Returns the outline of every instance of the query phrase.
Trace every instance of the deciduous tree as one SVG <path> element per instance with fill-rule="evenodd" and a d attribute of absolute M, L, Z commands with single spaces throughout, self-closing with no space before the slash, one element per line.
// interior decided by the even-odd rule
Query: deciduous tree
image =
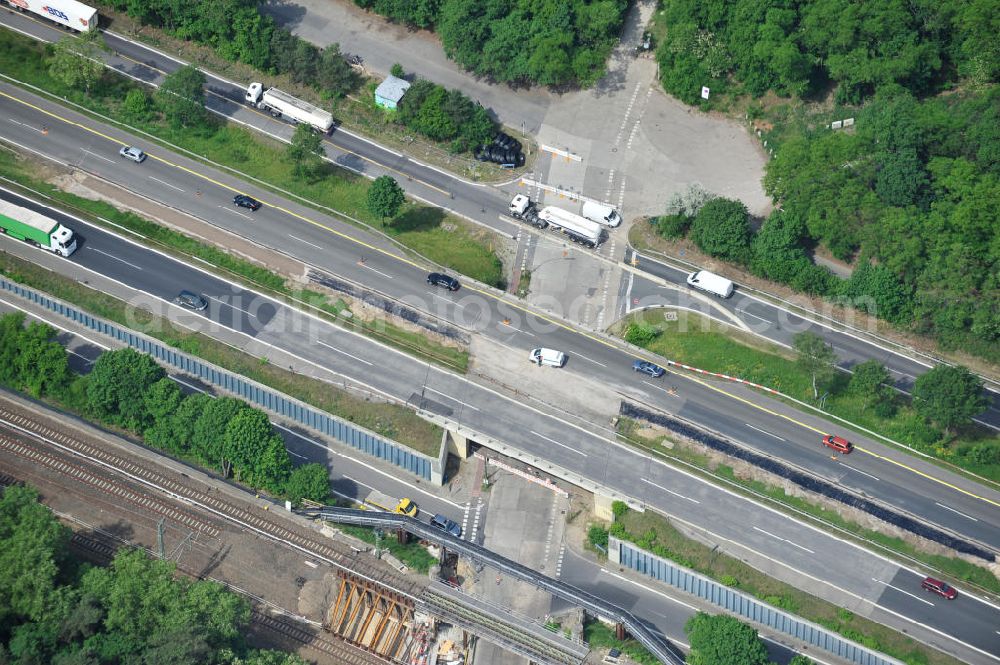
<path fill-rule="evenodd" d="M 752 235 L 747 208 L 744 204 L 738 201 L 722 198 L 716 198 L 705 203 L 695 217 L 691 227 L 690 235 L 693 241 L 704 251 L 714 256 L 739 263 L 746 263 L 749 258 L 750 239 Z"/>
<path fill-rule="evenodd" d="M 377 178 L 369 187 L 367 198 L 367 209 L 375 216 L 383 220 L 395 216 L 405 201 L 405 195 L 402 189 L 391 176 L 384 175 Z"/>
<path fill-rule="evenodd" d="M 818 399 L 819 395 L 818 389 L 820 385 L 824 384 L 832 377 L 835 370 L 836 356 L 832 347 L 828 344 L 817 334 L 810 332 L 804 332 L 796 335 L 792 341 L 797 354 L 797 364 L 811 376 L 814 399 Z"/>
<path fill-rule="evenodd" d="M 685 624 L 685 631 L 689 636 L 690 652 L 687 658 L 688 665 L 767 665 L 769 661 L 766 646 L 752 627 L 728 615 L 710 615 L 699 611 Z"/>
<path fill-rule="evenodd" d="M 286 151 L 289 160 L 293 162 L 294 173 L 296 177 L 311 179 L 316 177 L 323 165 L 324 148 L 321 136 L 308 125 L 299 123 L 296 127 Z"/>
<path fill-rule="evenodd" d="M 42 619 L 55 591 L 70 532 L 56 520 L 50 511 L 38 502 L 37 492 L 33 489 L 14 485 L 5 489 L 0 496 L 0 623 L 8 626 L 13 617 L 24 617 L 34 620 Z"/>
<path fill-rule="evenodd" d="M 134 88 L 127 93 L 123 101 L 122 108 L 122 112 L 128 122 L 141 123 L 145 121 L 149 118 L 151 110 L 150 99 L 146 92 L 139 88 Z"/>
<path fill-rule="evenodd" d="M 152 424 L 152 418 L 143 397 L 151 385 L 165 377 L 166 373 L 151 357 L 130 348 L 104 352 L 96 361 L 88 379 L 87 388 L 87 409 L 101 420 L 136 431 L 142 431 Z"/>
<path fill-rule="evenodd" d="M 870 404 L 891 397 L 887 392 L 892 389 L 886 385 L 889 380 L 890 376 L 888 371 L 882 363 L 876 360 L 868 360 L 857 365 L 852 369 L 853 373 L 849 385 L 849 390 L 863 399 L 863 410 L 867 408 Z"/>
<path fill-rule="evenodd" d="M 981 379 L 962 366 L 937 365 L 917 378 L 912 393 L 913 405 L 917 412 L 927 420 L 943 427 L 948 434 L 956 427 L 966 424 L 986 408 L 987 403 L 983 393 L 983 384 Z"/>
<path fill-rule="evenodd" d="M 292 470 L 285 487 L 285 494 L 293 503 L 297 504 L 306 499 L 324 504 L 330 498 L 330 485 L 329 472 L 323 464 L 310 463 L 301 465 Z"/>
<path fill-rule="evenodd" d="M 67 86 L 73 88 L 81 88 L 88 94 L 104 75 L 105 69 L 102 58 L 106 49 L 101 32 L 93 30 L 76 37 L 68 37 L 58 40 L 51 46 L 52 54 L 48 61 L 50 74 Z"/>
<path fill-rule="evenodd" d="M 203 122 L 208 118 L 204 107 L 204 91 L 205 75 L 193 65 L 185 65 L 167 76 L 156 92 L 157 103 L 167 119 L 177 127 L 187 127 L 197 125 Z"/>
<path fill-rule="evenodd" d="M 244 478 L 250 482 L 255 482 L 259 478 L 257 472 L 261 459 L 271 442 L 272 426 L 265 413 L 259 410 L 245 405 L 226 424 L 224 433 L 223 456 L 232 466 L 234 477 L 238 481 Z"/>
<path fill-rule="evenodd" d="M 247 404 L 237 399 L 228 397 L 222 397 L 205 404 L 203 409 L 194 426 L 192 434 L 192 451 L 209 464 L 218 464 L 223 475 L 228 476 L 231 470 L 230 459 L 226 451 L 226 434 L 229 423 L 242 411 L 250 408 Z"/>
<path fill-rule="evenodd" d="M 66 350 L 55 338 L 57 330 L 45 324 L 34 322 L 21 332 L 19 343 L 19 349 L 15 362 L 18 386 L 34 396 L 57 395 L 68 385 L 72 378 Z"/>

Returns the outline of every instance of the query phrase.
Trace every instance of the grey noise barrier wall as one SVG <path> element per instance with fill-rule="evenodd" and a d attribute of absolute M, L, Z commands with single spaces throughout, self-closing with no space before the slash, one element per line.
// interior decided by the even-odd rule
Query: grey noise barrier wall
<path fill-rule="evenodd" d="M 613 536 L 609 536 L 608 558 L 609 562 L 630 568 L 676 588 L 700 598 L 736 615 L 790 636 L 795 639 L 828 652 L 849 662 L 861 665 L 903 665 L 901 662 L 851 641 L 832 631 L 769 605 L 737 590 L 710 579 Z"/>
<path fill-rule="evenodd" d="M 92 316 L 31 289 L 0 277 L 0 289 L 14 294 L 101 334 L 111 337 L 168 365 L 221 389 L 239 396 L 250 403 L 335 439 L 357 450 L 378 458 L 438 485 L 443 484 L 443 465 L 439 459 L 433 459 L 408 448 L 260 384 L 207 363 L 140 334 Z"/>

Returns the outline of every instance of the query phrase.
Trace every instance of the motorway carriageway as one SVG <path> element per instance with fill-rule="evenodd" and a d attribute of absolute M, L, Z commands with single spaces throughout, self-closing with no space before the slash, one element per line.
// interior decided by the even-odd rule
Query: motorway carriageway
<path fill-rule="evenodd" d="M 246 190 L 245 183 L 192 161 L 154 149 L 140 166 L 117 157 L 119 143 L 136 141 L 69 111 L 47 111 L 51 104 L 11 86 L 0 84 L 0 105 L 11 122 L 0 126 L 0 134 L 14 143 L 95 174 L 130 190 L 315 266 L 411 304 L 414 308 L 477 331 L 521 353 L 542 344 L 568 352 L 572 368 L 604 382 L 614 379 L 624 395 L 700 423 L 749 446 L 916 515 L 1000 551 L 1000 494 L 884 447 L 760 395 L 681 374 L 659 381 L 631 372 L 631 357 L 597 336 L 572 329 L 554 318 L 531 312 L 513 298 L 500 298 L 495 291 L 468 283 L 456 294 L 430 288 L 423 279 L 427 272 L 414 261 L 401 257 L 384 239 L 341 224 L 308 208 L 256 191 L 247 191 L 265 203 L 256 213 L 231 206 L 232 194 Z M 92 269 L 163 298 L 172 299 L 181 288 L 196 288 L 147 269 L 148 276 L 134 269 L 145 264 L 105 249 L 92 248 L 73 258 L 79 262 L 93 260 Z M 227 302 L 244 296 L 230 292 L 209 297 L 218 302 L 226 321 L 253 336 L 270 322 L 268 307 L 249 313 Z M 828 432 L 843 434 L 859 445 L 851 458 L 830 457 L 818 441 Z M 465 410 L 465 403 L 454 399 L 438 414 L 450 417 Z M 684 384 L 671 393 L 667 382 Z M 45 132 L 41 132 L 39 118 L 46 118 Z"/>
<path fill-rule="evenodd" d="M 463 539 L 484 546 L 485 523 L 490 519 L 488 502 L 475 508 L 448 500 L 400 478 L 391 467 L 379 462 L 371 464 L 354 457 L 354 452 L 338 446 L 332 446 L 275 422 L 271 422 L 280 432 L 291 455 L 299 462 L 316 462 L 329 466 L 331 483 L 334 493 L 341 498 L 360 503 L 373 494 L 385 494 L 399 498 L 411 496 L 421 509 L 420 518 L 439 512 L 454 519 L 463 527 Z M 683 627 L 698 609 L 657 589 L 655 581 L 647 585 L 602 568 L 598 562 L 580 556 L 569 549 L 559 579 L 603 598 L 641 617 L 668 639 L 685 647 Z M 102 342 L 63 330 L 60 341 L 65 345 L 70 355 L 70 368 L 80 373 L 88 372 L 100 353 L 110 347 Z M 797 654 L 785 645 L 764 635 L 771 662 L 788 663 Z M 209 387 L 187 376 L 168 374 L 187 392 L 210 392 Z M 5 303 L 0 295 L 0 314 L 19 310 Z M 378 509 L 391 510 L 394 506 L 368 503 Z M 563 602 L 555 598 L 553 608 L 560 607 L 571 608 Z M 9 296 L 16 303 L 18 298 Z M 609 583 L 605 577 L 615 580 Z"/>
<path fill-rule="evenodd" d="M 344 167 L 373 177 L 385 173 L 403 178 L 403 185 L 411 194 L 510 235 L 517 234 L 515 223 L 497 221 L 505 214 L 510 194 L 479 184 L 468 182 L 412 160 L 344 130 L 337 130 L 326 140 L 335 162 Z M 809 329 L 823 336 L 834 348 L 841 360 L 840 366 L 846 369 L 872 357 L 883 362 L 893 375 L 897 388 L 908 392 L 916 376 L 928 368 L 930 364 L 896 353 L 886 346 L 801 318 L 772 303 L 737 291 L 737 298 L 717 304 L 767 339 L 788 346 L 792 331 Z M 290 132 L 286 124 L 243 104 L 245 85 L 208 74 L 207 106 L 215 112 L 271 136 L 287 136 Z M 105 40 L 116 55 L 107 57 L 111 66 L 125 75 L 153 84 L 163 75 L 179 68 L 183 63 L 163 53 L 110 32 L 104 32 Z M 674 304 L 674 294 L 663 290 L 658 282 L 643 277 L 642 270 L 674 285 L 684 285 L 685 272 L 644 256 L 638 262 L 639 270 L 634 281 L 634 295 L 645 307 L 655 303 Z M 49 41 L 60 38 L 64 33 L 27 15 L 9 13 L 1 19 L 8 25 L 37 38 Z M 976 420 L 995 429 L 1000 429 L 1000 394 L 987 390 L 990 407 Z"/>
<path fill-rule="evenodd" d="M 949 633 L 983 653 L 1000 653 L 1000 636 L 984 630 L 991 622 L 1000 623 L 1000 610 L 967 597 L 942 612 L 941 604 L 909 592 L 919 588 L 919 574 L 896 566 L 855 547 L 802 525 L 604 439 L 593 427 L 580 426 L 510 400 L 483 387 L 315 319 L 298 314 L 264 298 L 261 304 L 245 299 L 250 294 L 212 276 L 73 219 L 61 220 L 82 234 L 81 248 L 68 261 L 5 238 L 0 242 L 5 247 L 66 271 L 78 266 L 93 270 L 92 283 L 98 283 L 98 273 L 167 299 L 181 288 L 196 290 L 219 302 L 239 295 L 245 297 L 239 309 L 259 312 L 253 317 L 236 316 L 220 307 L 216 323 L 227 328 L 246 323 L 252 327 L 242 333 L 256 341 L 281 347 L 318 366 L 329 369 L 406 401 L 422 391 L 433 391 L 440 406 L 460 415 L 462 425 L 509 443 L 585 477 L 604 480 L 606 485 L 693 525 L 703 525 L 732 551 L 770 560 L 779 577 L 811 578 L 821 594 L 877 602 L 871 613 L 916 635 L 923 631 L 912 621 L 929 626 L 931 633 Z M 560 371 L 534 368 L 526 364 L 526 371 Z M 628 381 L 635 380 L 627 366 Z M 303 331 L 293 335 L 285 330 Z"/>
<path fill-rule="evenodd" d="M 708 396 L 709 400 L 701 399 L 701 395 L 692 398 L 687 389 L 684 390 L 687 401 L 684 407 L 690 407 L 688 414 L 681 410 L 674 411 L 693 420 L 703 422 L 715 422 L 718 417 L 718 412 L 711 410 L 704 411 L 700 413 L 696 412 L 699 405 L 711 400 L 713 396 L 706 391 L 706 395 Z M 767 429 L 762 428 L 752 424 L 754 416 L 749 418 L 751 422 L 740 425 L 736 425 L 735 428 L 729 428 L 736 432 L 736 434 L 730 434 L 746 441 L 749 435 L 751 438 L 754 434 L 749 434 L 747 428 L 759 433 L 759 437 L 762 442 L 767 443 L 773 440 L 784 441 L 789 441 L 776 432 L 776 428 L 772 427 Z M 105 163 L 113 164 L 115 160 L 109 158 L 100 152 L 84 148 L 82 149 L 83 155 L 80 159 L 80 164 L 86 163 L 86 168 L 92 171 L 95 164 L 102 165 Z M 954 503 L 949 505 L 934 501 L 936 508 L 931 510 L 938 510 L 939 513 L 950 519 L 952 517 L 946 512 L 956 513 L 978 523 L 979 519 L 971 516 L 970 512 L 964 512 L 953 507 Z M 578 359 L 587 360 L 598 365 L 602 365 L 607 368 L 609 364 L 594 359 L 594 356 L 590 356 L 586 355 L 586 348 L 579 352 L 574 352 L 574 350 L 570 350 L 571 356 Z M 397 266 L 387 267 L 390 272 L 384 272 L 372 266 L 370 262 L 366 262 L 363 266 L 366 270 L 375 272 L 389 279 L 393 279 L 394 275 L 391 274 L 392 269 Z M 172 187 L 176 190 L 182 189 L 168 180 L 154 176 L 150 176 L 151 180 L 155 180 L 161 184 L 159 196 L 162 197 L 162 186 Z M 627 362 L 627 358 L 623 359 L 619 357 L 615 359 L 615 366 L 612 371 L 616 372 L 620 375 Z M 239 211 L 228 211 L 241 216 L 252 221 L 256 221 L 256 215 L 252 218 Z M 223 203 L 219 203 L 216 199 L 213 208 L 225 208 L 226 197 L 223 197 Z M 237 318 L 246 319 L 238 323 L 234 323 L 234 325 L 250 325 L 251 321 L 244 317 L 240 316 Z M 554 335 L 559 335 L 567 331 L 563 329 L 556 328 L 553 332 L 549 333 L 550 337 Z M 23 128 L 32 129 L 30 119 L 26 122 L 17 123 Z M 801 439 L 803 433 L 799 432 L 793 432 L 791 436 L 791 440 Z M 517 333 L 533 337 L 536 335 L 527 330 L 518 330 Z M 876 482 L 880 481 L 880 477 L 870 473 L 868 476 L 861 475 L 862 478 L 869 477 Z M 193 175 L 195 180 L 199 180 L 196 170 L 188 169 L 188 175 Z M 567 349 L 572 343 L 571 341 L 564 344 L 559 345 L 559 348 Z M 510 332 L 505 329 L 511 326 L 498 326 L 501 332 Z M 212 214 L 218 215 L 218 210 L 213 210 L 206 218 L 211 219 Z M 457 408 L 461 411 L 466 404 L 456 401 L 460 406 Z M 254 326 L 261 324 L 266 324 L 268 321 L 259 320 Z M 725 428 L 721 428 L 715 423 L 715 428 L 726 433 Z M 442 298 L 441 294 L 433 293 L 431 297 Z M 504 341 L 511 341 L 518 334 L 514 334 Z M 283 204 L 285 212 L 290 212 L 287 206 L 290 204 Z M 645 389 L 639 389 L 647 391 L 646 397 L 648 398 L 651 392 Z M 924 492 L 917 493 L 920 498 L 923 498 Z M 815 433 L 821 432 L 824 429 L 814 429 Z M 168 165 L 172 163 L 161 159 L 163 163 Z M 366 246 L 366 249 L 376 249 L 372 246 Z M 201 189 L 198 189 L 198 196 L 202 195 Z M 298 217 L 302 219 L 303 215 L 298 212 Z M 52 132 L 50 127 L 50 131 L 44 134 L 47 136 Z M 836 470 L 843 472 L 843 469 L 836 467 Z M 340 268 L 343 264 L 338 267 L 338 272 L 343 272 Z M 486 292 L 480 291 L 481 294 L 490 295 Z M 415 281 L 420 284 L 419 276 Z M 387 256 L 383 254 L 378 256 L 381 258 Z M 372 280 L 366 280 L 362 279 L 361 281 L 369 282 Z M 537 432 L 532 431 L 531 434 L 537 435 Z M 530 319 L 537 323 L 538 319 Z M 205 194 L 205 200 L 208 200 L 207 194 Z M 942 523 L 948 523 L 946 518 Z M 734 422 L 739 420 L 742 418 L 736 418 Z M 552 454 L 548 454 L 548 457 L 552 458 Z M 446 307 L 445 314 L 449 313 Z M 787 458 L 787 449 L 784 453 Z M 308 210 L 304 213 L 311 214 Z M 294 218 L 297 213 L 292 213 Z M 323 247 L 322 249 L 325 250 L 329 247 Z M 400 284 L 396 281 L 394 285 Z M 119 178 L 111 177 L 114 180 Z M 317 249 L 321 249 L 319 246 L 316 246 Z M 198 165 L 194 165 L 197 170 Z M 411 263 L 410 267 L 415 267 Z M 629 374 L 626 370 L 624 374 Z M 390 292 L 388 289 L 382 289 Z M 528 348 L 527 345 L 522 348 Z M 807 460 L 810 458 L 807 454 Z M 862 475 L 866 472 L 860 472 Z M 655 384 L 653 387 L 658 388 Z M 554 441 L 551 437 L 549 440 Z M 37 126 L 35 129 L 37 134 Z M 71 159 L 70 163 L 74 163 Z M 624 354 L 616 354 L 620 356 Z M 628 381 L 634 380 L 630 378 Z M 692 406 L 692 401 L 695 404 Z M 540 327 L 547 327 L 543 325 Z M 752 442 L 755 444 L 759 442 Z M 890 473 L 885 475 L 892 475 Z"/>

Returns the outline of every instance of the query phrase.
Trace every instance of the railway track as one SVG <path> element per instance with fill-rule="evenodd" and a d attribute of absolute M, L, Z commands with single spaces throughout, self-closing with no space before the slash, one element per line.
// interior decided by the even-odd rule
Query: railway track
<path fill-rule="evenodd" d="M 209 519 L 203 519 L 196 514 L 197 503 L 207 503 L 214 508 L 212 519 L 226 518 L 232 522 L 244 517 L 257 530 L 274 536 L 279 540 L 291 540 L 300 545 L 300 549 L 316 549 L 322 558 L 336 559 L 337 563 L 355 568 L 368 568 L 372 578 L 387 587 L 402 581 L 407 591 L 419 595 L 421 586 L 405 580 L 393 580 L 392 575 L 345 555 L 331 547 L 268 520 L 250 514 L 242 508 L 172 479 L 144 464 L 101 449 L 55 430 L 34 418 L 0 405 L 0 449 L 106 493 L 116 501 L 127 502 L 139 508 L 158 514 L 208 536 L 215 537 L 221 535 L 221 529 Z M 322 653 L 339 665 L 385 665 L 390 662 L 344 641 L 324 636 L 319 630 L 291 616 L 281 614 L 251 599 L 253 625 L 297 645 Z M 117 549 L 126 542 L 74 530 L 69 546 L 94 563 L 110 563 Z M 163 499 L 133 488 L 128 481 L 164 491 L 175 499 L 180 499 L 192 507 L 180 508 Z M 20 481 L 13 476 L 0 472 L 0 486 L 12 486 Z M 183 571 L 196 576 L 197 571 Z"/>
<path fill-rule="evenodd" d="M 153 460 L 99 445 L 50 427 L 42 417 L 0 397 L 0 448 L 104 492 L 117 501 L 127 502 L 213 538 L 220 536 L 227 525 L 264 537 L 422 604 L 471 628 L 477 626 L 487 634 L 544 662 L 562 665 L 581 661 L 552 643 L 436 594 L 431 594 L 426 580 L 411 579 L 382 564 L 377 564 L 368 553 L 354 551 L 348 546 L 325 538 L 309 527 L 282 519 L 281 508 L 269 513 L 266 506 L 255 506 L 222 490 L 207 488 L 204 481 L 192 479 L 179 470 L 167 470 Z M 263 628 L 351 665 L 383 665 L 389 661 L 344 642 L 315 634 L 292 617 L 280 617 L 255 605 L 255 614 Z M 74 545 L 112 557 L 114 548 L 98 539 L 79 535 Z"/>
<path fill-rule="evenodd" d="M 53 454 L 10 437 L 0 434 L 0 449 L 6 450 L 34 463 L 44 466 L 111 495 L 117 501 L 124 501 L 146 510 L 159 514 L 188 528 L 211 537 L 217 537 L 220 533 L 220 528 L 190 513 L 144 493 L 134 490 L 125 484 L 101 475 L 84 463 L 69 461 L 63 456 Z"/>
<path fill-rule="evenodd" d="M 208 536 L 217 537 L 221 531 L 212 521 L 221 520 L 292 547 L 336 567 L 351 571 L 396 592 L 415 599 L 421 595 L 426 585 L 421 581 L 408 579 L 383 566 L 373 565 L 371 558 L 330 542 L 312 533 L 283 524 L 266 513 L 258 514 L 226 497 L 199 489 L 194 482 L 188 483 L 173 479 L 149 463 L 98 447 L 50 427 L 33 414 L 11 407 L 10 403 L 0 403 L 0 449 L 4 449 L 147 509 L 164 515 Z M 181 509 L 161 499 L 142 494 L 108 473 L 116 474 L 135 484 L 143 485 L 190 507 Z"/>
<path fill-rule="evenodd" d="M 254 601 L 251 605 L 251 621 L 254 627 L 267 631 L 296 644 L 322 653 L 332 658 L 336 663 L 346 665 L 385 665 L 389 662 L 355 647 L 345 642 L 327 638 L 307 624 L 286 615 L 275 614 Z M 75 531 L 69 545 L 79 553 L 96 563 L 109 564 L 114 556 L 117 546 L 95 536 Z M 191 575 L 193 571 L 184 571 Z"/>

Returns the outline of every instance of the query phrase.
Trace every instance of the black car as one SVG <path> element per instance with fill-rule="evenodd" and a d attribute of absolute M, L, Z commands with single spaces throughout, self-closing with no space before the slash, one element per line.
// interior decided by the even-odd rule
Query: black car
<path fill-rule="evenodd" d="M 203 311 L 208 307 L 208 303 L 202 296 L 186 290 L 182 290 L 174 299 L 174 303 L 184 308 L 199 311 Z"/>
<path fill-rule="evenodd" d="M 256 211 L 263 205 L 255 199 L 246 195 L 241 194 L 234 196 L 233 202 L 236 206 L 251 209 L 249 210 Z"/>
<path fill-rule="evenodd" d="M 637 372 L 642 372 L 654 378 L 658 378 L 664 375 L 667 372 L 663 368 L 651 362 L 642 360 L 636 360 L 633 364 L 633 370 Z"/>
<path fill-rule="evenodd" d="M 446 288 L 450 291 L 457 291 L 460 287 L 458 280 L 453 277 L 440 273 L 430 273 L 427 278 L 427 283 L 434 286 L 438 286 Z"/>

